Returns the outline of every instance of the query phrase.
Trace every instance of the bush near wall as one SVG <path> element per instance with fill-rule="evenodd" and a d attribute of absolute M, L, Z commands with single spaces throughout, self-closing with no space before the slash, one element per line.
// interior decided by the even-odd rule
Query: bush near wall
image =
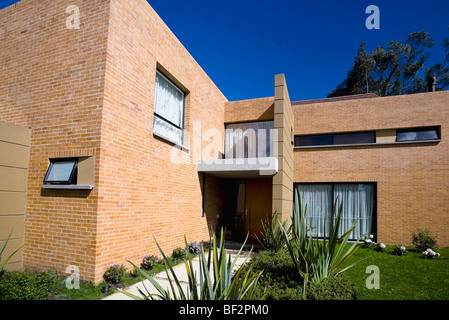
<path fill-rule="evenodd" d="M 261 251 L 254 260 L 253 273 L 264 269 L 263 274 L 259 281 L 258 295 L 261 297 L 266 287 L 270 290 L 266 297 L 267 300 L 303 300 L 302 287 L 303 284 L 287 250 L 281 250 L 277 252 L 269 251 Z M 327 278 L 319 284 L 308 283 L 307 292 L 307 300 L 355 300 L 357 292 L 355 284 L 343 274 L 337 276 Z M 242 268 L 249 268 L 246 265 Z"/>
<path fill-rule="evenodd" d="M 25 270 L 23 271 L 16 271 L 6 272 L 0 280 L 0 300 L 47 300 L 51 292 L 55 282 L 54 281 L 55 274 L 50 272 L 35 272 L 33 271 Z"/>

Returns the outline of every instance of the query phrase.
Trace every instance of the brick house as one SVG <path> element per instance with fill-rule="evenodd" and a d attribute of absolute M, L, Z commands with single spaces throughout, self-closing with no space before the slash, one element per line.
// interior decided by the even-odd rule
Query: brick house
<path fill-rule="evenodd" d="M 441 246 L 449 246 L 449 202 L 448 145 L 449 96 L 446 91 L 385 98 L 368 95 L 331 99 L 291 102 L 284 74 L 274 76 L 272 97 L 230 102 L 226 98 L 145 0 L 24 0 L 0 11 L 0 208 L 0 241 L 13 229 L 12 239 L 8 247 L 24 246 L 8 267 L 43 269 L 55 267 L 63 271 L 69 265 L 78 265 L 83 279 L 99 282 L 106 268 L 115 263 L 140 262 L 144 255 L 158 253 L 153 236 L 167 253 L 184 243 L 184 235 L 191 241 L 207 240 L 211 232 L 224 225 L 231 240 L 260 231 L 261 221 L 277 210 L 283 220 L 290 218 L 296 188 L 307 203 L 312 218 L 319 222 L 336 199 L 344 199 L 347 223 L 359 220 L 355 238 L 364 233 L 373 233 L 377 240 L 391 244 L 410 244 L 412 232 L 419 228 L 429 229 L 437 236 Z"/>

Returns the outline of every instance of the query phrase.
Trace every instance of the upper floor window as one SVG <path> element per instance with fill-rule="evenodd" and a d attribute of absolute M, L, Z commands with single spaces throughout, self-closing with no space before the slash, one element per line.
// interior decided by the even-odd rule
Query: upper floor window
<path fill-rule="evenodd" d="M 251 158 L 274 157 L 274 121 L 262 121 L 260 122 L 252 122 L 232 124 L 227 124 L 225 134 L 225 155 L 227 159 L 236 158 Z"/>
<path fill-rule="evenodd" d="M 439 131 L 440 131 L 438 127 L 432 127 L 430 128 L 421 128 L 403 129 L 397 130 L 397 140 L 398 142 L 403 141 L 413 141 L 432 140 L 436 140 L 440 139 L 439 136 Z"/>
<path fill-rule="evenodd" d="M 374 131 L 368 132 L 361 132 L 347 133 L 333 134 L 313 135 L 295 136 L 295 146 L 298 147 L 315 146 L 338 145 L 364 144 L 375 143 L 376 141 L 376 135 Z"/>
<path fill-rule="evenodd" d="M 185 98 L 185 93 L 166 77 L 161 72 L 157 71 L 156 74 L 155 99 L 153 133 L 169 141 L 178 145 L 183 145 L 184 114 Z"/>

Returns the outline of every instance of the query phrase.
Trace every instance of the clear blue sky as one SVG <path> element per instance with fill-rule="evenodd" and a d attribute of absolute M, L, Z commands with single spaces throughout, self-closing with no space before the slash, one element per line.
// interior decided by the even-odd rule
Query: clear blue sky
<path fill-rule="evenodd" d="M 230 101 L 270 96 L 274 95 L 274 74 L 285 73 L 290 94 L 291 101 L 326 97 L 328 93 L 344 80 L 346 74 L 354 62 L 354 57 L 362 41 L 366 41 L 369 52 L 391 40 L 404 41 L 409 34 L 415 31 L 427 30 L 434 38 L 435 44 L 426 66 L 443 60 L 442 40 L 449 36 L 449 0 L 434 0 L 430 1 L 414 0 L 401 1 L 397 0 L 323 0 L 319 1 L 291 0 L 190 0 L 147 0 L 151 5 Z M 368 16 L 365 12 L 368 5 L 377 5 L 380 10 L 380 30 L 368 30 L 365 26 L 365 21 Z M 1 0 L 0 8 L 19 1 Z"/>

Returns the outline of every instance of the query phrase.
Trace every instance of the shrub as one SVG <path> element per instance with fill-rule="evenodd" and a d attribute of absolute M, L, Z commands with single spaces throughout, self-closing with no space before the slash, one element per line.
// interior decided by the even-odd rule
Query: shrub
<path fill-rule="evenodd" d="M 175 249 L 174 249 L 172 253 L 172 258 L 175 259 L 183 259 L 187 257 L 187 250 L 183 248 L 179 247 Z"/>
<path fill-rule="evenodd" d="M 303 295 L 303 282 L 296 269 L 287 250 L 283 249 L 278 252 L 270 251 L 260 251 L 258 255 L 253 261 L 253 265 L 252 272 L 263 270 L 255 296 L 259 298 L 263 296 L 264 290 L 267 287 L 269 290 L 265 297 L 266 300 L 301 300 L 305 299 L 316 300 L 354 300 L 356 296 L 356 287 L 354 283 L 342 274 L 335 276 L 330 276 L 324 279 L 319 283 L 309 283 L 306 288 L 306 293 Z M 244 270 L 249 269 L 249 266 L 243 266 Z"/>
<path fill-rule="evenodd" d="M 158 298 L 164 300 L 253 300 L 255 296 L 255 288 L 257 287 L 261 272 L 251 273 L 251 268 L 244 273 L 241 266 L 234 275 L 236 263 L 246 243 L 244 243 L 238 253 L 232 257 L 228 255 L 224 247 L 224 237 L 225 233 L 221 232 L 220 241 L 218 245 L 215 234 L 206 254 L 202 247 L 199 257 L 199 275 L 194 271 L 192 257 L 191 255 L 187 255 L 185 262 L 186 271 L 188 280 L 187 284 L 187 288 L 181 283 L 173 269 L 170 261 L 164 253 L 157 242 L 156 243 L 164 259 L 165 270 L 167 275 L 170 273 L 169 279 L 171 290 L 166 290 L 154 279 L 142 269 L 138 269 L 141 275 L 151 282 L 158 292 L 157 294 L 151 293 L 147 290 L 146 293 L 139 289 L 140 297 L 125 291 L 121 291 L 132 298 L 137 300 Z M 188 248 L 187 241 L 185 240 L 186 249 Z"/>
<path fill-rule="evenodd" d="M 423 230 L 421 229 L 412 234 L 412 239 L 414 247 L 421 252 L 426 251 L 424 250 L 430 249 L 434 250 L 437 249 L 437 238 L 432 236 L 429 230 Z"/>
<path fill-rule="evenodd" d="M 200 244 L 196 241 L 192 242 L 189 242 L 188 245 L 189 252 L 193 254 L 199 254 L 201 250 Z"/>
<path fill-rule="evenodd" d="M 430 248 L 422 252 L 422 258 L 435 259 L 440 256 L 440 253 L 436 252 Z"/>
<path fill-rule="evenodd" d="M 399 256 L 403 256 L 407 254 L 407 251 L 405 247 L 400 245 L 398 245 L 393 248 L 393 249 L 390 253 L 390 254 Z"/>
<path fill-rule="evenodd" d="M 55 275 L 49 272 L 37 272 L 27 270 L 23 271 L 13 271 L 5 273 L 0 282 L 0 300 L 47 300 L 52 289 Z"/>
<path fill-rule="evenodd" d="M 145 256 L 142 261 L 141 266 L 141 268 L 148 271 L 152 269 L 158 262 L 159 264 L 159 257 L 157 256 L 151 255 L 149 256 Z"/>
<path fill-rule="evenodd" d="M 126 273 L 126 269 L 123 265 L 119 265 L 115 264 L 108 268 L 103 275 L 103 279 L 108 283 L 113 284 L 117 284 L 122 282 L 124 277 Z"/>
<path fill-rule="evenodd" d="M 322 282 L 318 283 L 311 283 L 307 290 L 307 300 L 355 300 L 357 293 L 356 285 L 347 277 L 343 274 L 338 274 L 337 276 L 325 278 Z"/>
<path fill-rule="evenodd" d="M 256 239 L 262 247 L 263 249 L 277 252 L 285 247 L 285 242 L 281 225 L 283 225 L 284 230 L 288 230 L 288 220 L 282 224 L 279 220 L 277 210 L 273 215 L 271 219 L 267 219 L 262 221 L 262 230 L 260 237 L 255 235 Z"/>

